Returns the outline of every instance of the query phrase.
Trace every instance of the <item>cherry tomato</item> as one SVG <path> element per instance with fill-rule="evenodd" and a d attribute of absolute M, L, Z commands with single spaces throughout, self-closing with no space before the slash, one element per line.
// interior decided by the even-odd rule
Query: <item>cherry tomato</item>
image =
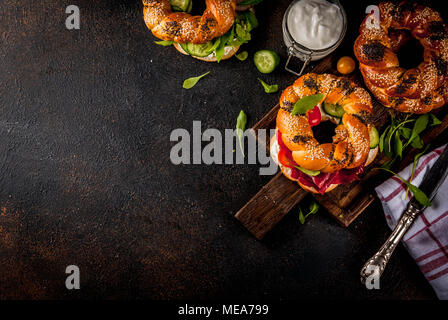
<path fill-rule="evenodd" d="M 314 108 L 308 111 L 307 112 L 308 119 L 310 126 L 316 126 L 321 123 L 321 121 L 322 119 L 320 110 L 318 106 L 315 106 Z"/>
<path fill-rule="evenodd" d="M 356 64 L 355 63 L 355 62 L 351 57 L 345 56 L 341 58 L 340 58 L 337 63 L 337 70 L 342 74 L 348 74 L 352 73 L 355 69 Z"/>

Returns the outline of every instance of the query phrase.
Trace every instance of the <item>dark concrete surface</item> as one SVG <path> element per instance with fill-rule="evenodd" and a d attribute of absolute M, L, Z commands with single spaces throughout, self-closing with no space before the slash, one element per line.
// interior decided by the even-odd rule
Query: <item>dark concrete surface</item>
<path fill-rule="evenodd" d="M 340 228 L 323 209 L 301 226 L 296 208 L 261 242 L 256 240 L 233 218 L 233 214 L 271 178 L 258 176 L 258 167 L 254 165 L 171 165 L 169 153 L 173 144 L 169 140 L 170 132 L 177 127 L 191 130 L 193 120 L 201 120 L 203 128 L 233 128 L 241 107 L 249 116 L 248 126 L 254 125 L 277 101 L 280 94 L 266 95 L 257 81 L 257 76 L 283 89 L 296 78 L 279 67 L 272 75 L 260 75 L 249 58 L 245 63 L 234 59 L 217 64 L 208 64 L 179 54 L 174 49 L 154 45 L 154 38 L 143 22 L 141 1 L 22 1 L 2 0 L 0 4 L 0 135 L 0 299 L 138 298 L 163 299 L 270 299 L 277 300 L 326 298 L 383 299 L 432 299 L 436 296 L 403 246 L 399 247 L 389 266 L 378 291 L 368 291 L 360 284 L 358 274 L 363 263 L 380 245 L 389 233 L 380 205 L 377 201 L 349 229 Z M 265 48 L 277 50 L 285 62 L 285 49 L 281 37 L 281 19 L 289 1 L 266 1 L 257 8 L 260 25 L 246 49 L 251 54 Z M 368 2 L 343 1 L 350 19 L 349 36 L 355 35 Z M 65 287 L 65 267 L 71 264 L 79 265 L 81 272 L 81 290 L 68 291 Z M 81 8 L 81 29 L 70 31 L 65 28 L 65 7 L 74 3 Z M 210 75 L 189 91 L 182 89 L 183 79 L 210 71 Z M 351 43 L 347 42 L 338 54 L 350 54 Z"/>

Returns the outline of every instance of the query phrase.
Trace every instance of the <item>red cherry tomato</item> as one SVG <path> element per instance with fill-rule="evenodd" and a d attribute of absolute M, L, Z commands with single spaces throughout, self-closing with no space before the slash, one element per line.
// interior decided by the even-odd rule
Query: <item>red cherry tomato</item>
<path fill-rule="evenodd" d="M 308 111 L 307 112 L 309 122 L 310 126 L 316 126 L 321 123 L 321 121 L 322 119 L 320 110 L 318 106 L 315 106 L 314 108 Z"/>

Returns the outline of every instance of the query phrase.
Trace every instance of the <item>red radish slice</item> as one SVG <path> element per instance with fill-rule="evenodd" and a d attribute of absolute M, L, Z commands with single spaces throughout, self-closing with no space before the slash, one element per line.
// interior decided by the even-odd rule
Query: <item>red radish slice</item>
<path fill-rule="evenodd" d="M 291 153 L 289 150 L 285 149 L 281 149 L 278 155 L 278 159 L 280 163 L 284 166 L 291 168 L 295 168 L 293 167 L 298 165 L 292 160 Z"/>
<path fill-rule="evenodd" d="M 314 108 L 308 111 L 307 112 L 309 122 L 310 126 L 316 126 L 321 123 L 322 119 L 321 113 L 319 108 L 320 107 L 316 106 Z"/>

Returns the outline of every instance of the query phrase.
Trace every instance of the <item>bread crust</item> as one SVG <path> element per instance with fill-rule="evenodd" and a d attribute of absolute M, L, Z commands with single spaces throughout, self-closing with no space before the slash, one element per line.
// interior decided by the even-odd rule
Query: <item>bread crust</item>
<path fill-rule="evenodd" d="M 328 173 L 338 171 L 345 168 L 350 169 L 358 167 L 366 162 L 370 149 L 370 142 L 369 131 L 367 127 L 372 115 L 372 104 L 370 96 L 366 91 L 345 77 L 338 77 L 328 74 L 319 74 L 309 73 L 298 78 L 293 85 L 285 89 L 280 98 L 280 108 L 277 115 L 276 125 L 281 133 L 282 140 L 288 149 L 292 151 L 292 157 L 299 166 L 306 169 Z M 297 114 L 291 115 L 293 107 L 301 98 L 317 94 L 322 94 L 324 98 L 317 104 L 330 103 L 340 105 L 346 113 L 342 116 L 342 123 L 338 126 L 332 143 L 320 144 L 315 138 L 308 117 L 308 113 L 301 115 Z"/>
<path fill-rule="evenodd" d="M 143 10 L 144 20 L 147 26 L 157 38 L 168 41 L 174 41 L 178 43 L 187 43 L 202 44 L 225 34 L 232 26 L 235 20 L 236 0 L 206 0 L 206 8 L 202 16 L 193 16 L 184 12 L 173 12 L 169 0 L 143 0 Z"/>
<path fill-rule="evenodd" d="M 439 13 L 432 9 L 415 3 L 405 2 L 394 4 L 390 2 L 383 2 L 379 4 L 380 16 L 379 28 L 373 28 L 369 19 L 365 19 L 360 28 L 360 34 L 354 43 L 354 53 L 359 62 L 360 71 L 368 88 L 382 104 L 401 112 L 423 114 L 440 107 L 448 103 L 448 30 Z M 409 37 L 406 33 L 419 40 L 424 49 L 424 59 L 417 68 L 406 70 L 400 66 L 397 53 L 401 46 L 406 43 Z"/>

